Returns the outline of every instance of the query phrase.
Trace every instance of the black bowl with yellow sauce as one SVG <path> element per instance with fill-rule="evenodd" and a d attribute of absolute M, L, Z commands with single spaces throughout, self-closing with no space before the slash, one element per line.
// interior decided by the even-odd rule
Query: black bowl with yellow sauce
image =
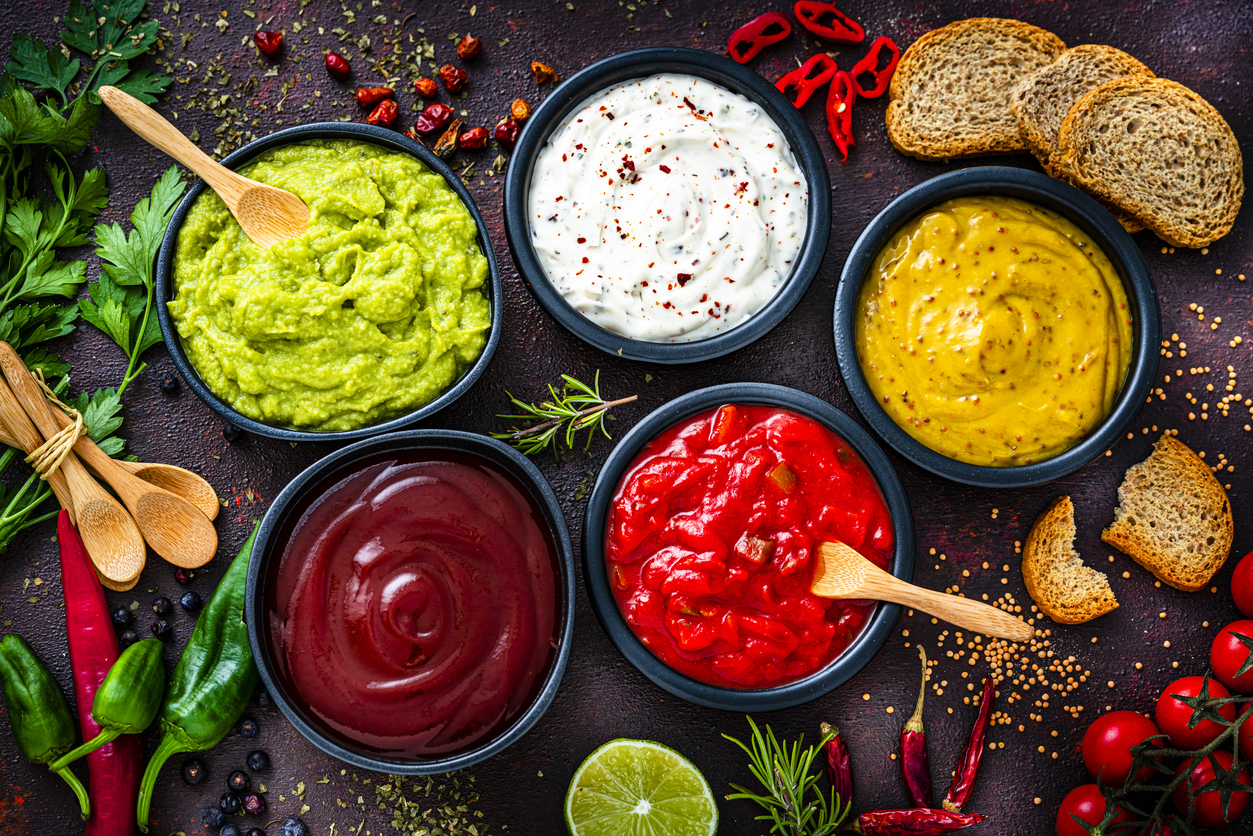
<path fill-rule="evenodd" d="M 936 177 L 905 192 L 874 218 L 857 240 L 845 264 L 837 292 L 834 321 L 834 332 L 840 371 L 852 399 L 875 431 L 894 449 L 923 469 L 960 483 L 983 487 L 1025 487 L 1049 482 L 1074 472 L 1102 455 L 1130 425 L 1148 396 L 1157 370 L 1161 329 L 1157 294 L 1136 243 L 1107 209 L 1070 185 L 1031 170 L 997 166 L 967 168 Z M 876 391 L 868 381 L 857 326 L 862 313 L 862 290 L 867 281 L 877 280 L 880 254 L 924 214 L 951 200 L 983 197 L 1016 199 L 1037 206 L 1070 222 L 1107 257 L 1125 293 L 1132 334 L 1126 372 L 1102 417 L 1085 428 L 1070 445 L 1037 457 L 1007 458 L 999 464 L 973 463 L 977 452 L 964 459 L 955 452 L 939 450 L 933 425 L 925 426 L 914 419 L 918 433 L 907 431 L 880 401 L 886 396 L 915 403 L 920 393 Z M 980 275 L 976 259 L 961 282 L 963 288 Z M 1009 229 L 1003 246 L 1014 247 L 1014 234 L 1021 235 L 1021 227 Z M 1018 430 L 1002 417 L 997 429 L 1014 435 Z M 929 339 L 943 333 L 942 329 L 927 329 L 914 336 Z M 1068 276 L 1058 272 L 1055 277 L 1062 295 Z M 1064 294 L 1058 309 L 1063 315 L 1076 306 L 1066 307 Z M 893 350 L 910 351 L 911 347 L 902 343 Z"/>

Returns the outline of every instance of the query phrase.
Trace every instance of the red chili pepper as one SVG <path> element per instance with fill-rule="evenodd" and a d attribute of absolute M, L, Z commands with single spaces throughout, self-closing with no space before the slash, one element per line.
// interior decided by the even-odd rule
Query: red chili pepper
<path fill-rule="evenodd" d="M 791 33 L 791 23 L 785 15 L 775 10 L 764 14 L 735 30 L 729 38 L 726 53 L 737 62 L 743 64 L 751 60 L 766 47 L 786 39 Z"/>
<path fill-rule="evenodd" d="M 388 99 L 378 103 L 366 119 L 367 124 L 376 125 L 391 128 L 395 123 L 399 114 L 399 109 L 397 104 L 394 100 Z"/>
<path fill-rule="evenodd" d="M 812 34 L 821 39 L 833 42 L 850 44 L 863 42 L 865 35 L 863 28 L 829 2 L 820 2 L 816 0 L 800 0 L 793 6 L 793 11 L 801 25 Z"/>
<path fill-rule="evenodd" d="M 441 103 L 433 103 L 425 108 L 419 116 L 413 128 L 419 133 L 426 134 L 444 130 L 451 122 L 455 115 L 453 108 Z"/>
<path fill-rule="evenodd" d="M 375 88 L 358 88 L 355 93 L 354 97 L 356 102 L 363 107 L 373 108 L 378 103 L 386 99 L 392 98 L 394 92 L 392 88 L 380 87 Z"/>
<path fill-rule="evenodd" d="M 864 98 L 875 98 L 887 91 L 901 55 L 899 47 L 888 37 L 879 37 L 872 44 L 866 56 L 856 63 L 850 73 L 858 94 Z M 862 85 L 859 78 L 868 73 L 874 80 L 874 86 L 867 90 Z M 886 64 L 880 67 L 885 49 L 889 52 L 890 56 Z"/>
<path fill-rule="evenodd" d="M 119 645 L 103 589 L 81 538 L 63 509 L 58 516 L 58 535 L 68 643 L 80 726 L 84 741 L 91 739 L 102 730 L 91 715 L 96 691 L 119 655 Z M 86 836 L 133 836 L 136 817 L 135 806 L 142 769 L 143 749 L 141 736 L 126 734 L 87 755 L 91 814 L 86 825 Z"/>
<path fill-rule="evenodd" d="M 832 735 L 824 747 L 827 760 L 827 772 L 829 780 L 837 796 L 839 805 L 850 805 L 853 795 L 853 783 L 849 751 L 837 728 L 825 722 L 819 727 L 823 736 Z"/>
<path fill-rule="evenodd" d="M 852 126 L 852 112 L 857 93 L 849 73 L 841 70 L 836 72 L 832 77 L 825 109 L 828 129 L 838 150 L 842 153 L 844 162 L 848 160 L 848 149 L 856 145 Z"/>
<path fill-rule="evenodd" d="M 451 93 L 457 93 L 461 91 L 467 83 L 468 79 L 467 73 L 463 70 L 450 64 L 446 64 L 439 68 L 438 74 L 446 89 Z"/>
<path fill-rule="evenodd" d="M 456 52 L 459 58 L 464 61 L 471 60 L 478 56 L 481 52 L 482 48 L 482 42 L 479 38 L 466 34 L 457 45 Z"/>
<path fill-rule="evenodd" d="M 267 57 L 274 57 L 280 51 L 283 37 L 282 32 L 266 31 L 259 31 L 254 34 L 254 42 L 262 53 Z"/>
<path fill-rule="evenodd" d="M 428 78 L 422 78 L 415 81 L 415 91 L 424 98 L 429 99 L 435 98 L 438 93 L 438 88 L 434 79 Z"/>
<path fill-rule="evenodd" d="M 520 133 L 520 126 L 518 122 L 514 117 L 510 116 L 502 119 L 494 128 L 494 138 L 498 143 L 507 148 L 512 148 L 516 142 Z"/>
<path fill-rule="evenodd" d="M 936 836 L 966 828 L 985 820 L 986 816 L 979 814 L 965 814 L 936 809 L 917 808 L 911 809 L 870 811 L 860 814 L 852 830 L 865 836 Z"/>
<path fill-rule="evenodd" d="M 462 150 L 479 150 L 485 148 L 488 138 L 488 132 L 486 128 L 479 126 L 467 130 L 462 133 L 457 141 Z"/>
<path fill-rule="evenodd" d="M 919 808 L 930 808 L 932 804 L 932 785 L 929 770 L 928 753 L 922 715 L 924 704 L 927 674 L 927 667 L 925 651 L 920 645 L 919 649 L 922 665 L 922 678 L 915 710 L 902 730 L 900 743 L 901 751 L 901 768 L 903 777 L 909 792 L 911 804 Z"/>
<path fill-rule="evenodd" d="M 775 86 L 798 108 L 802 107 L 823 85 L 827 84 L 838 70 L 836 62 L 829 54 L 821 53 L 810 58 L 798 68 L 782 76 Z"/>
<path fill-rule="evenodd" d="M 959 813 L 968 801 L 971 794 L 983 754 L 985 741 L 995 694 L 994 682 L 991 676 L 985 678 L 978 715 L 967 742 L 962 752 L 959 764 L 952 783 L 942 804 L 943 809 Z"/>
<path fill-rule="evenodd" d="M 328 72 L 331 76 L 339 80 L 343 80 L 347 78 L 350 73 L 351 69 L 349 62 L 339 54 L 332 52 L 328 52 L 325 57 L 325 65 Z"/>

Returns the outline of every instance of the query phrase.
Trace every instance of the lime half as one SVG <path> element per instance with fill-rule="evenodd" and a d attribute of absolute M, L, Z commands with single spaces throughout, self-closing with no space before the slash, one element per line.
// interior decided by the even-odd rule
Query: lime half
<path fill-rule="evenodd" d="M 565 820 L 571 836 L 713 836 L 717 830 L 717 807 L 708 783 L 694 764 L 672 748 L 650 741 L 618 738 L 600 747 L 584 761 L 573 776 L 565 801 Z"/>

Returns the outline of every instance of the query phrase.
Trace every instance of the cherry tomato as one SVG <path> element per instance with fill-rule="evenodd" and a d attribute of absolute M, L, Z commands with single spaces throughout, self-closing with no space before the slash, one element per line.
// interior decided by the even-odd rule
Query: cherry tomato
<path fill-rule="evenodd" d="M 1242 758 L 1247 761 L 1253 761 L 1253 719 L 1249 719 L 1243 724 L 1239 732 L 1239 750 Z"/>
<path fill-rule="evenodd" d="M 1085 823 L 1092 826 L 1098 825 L 1104 819 L 1107 801 L 1102 795 L 1097 784 L 1087 784 L 1072 790 L 1064 799 L 1058 811 L 1056 822 L 1057 836 L 1089 836 L 1088 831 L 1071 817 L 1076 816 Z M 1133 820 L 1128 812 L 1120 809 L 1116 813 L 1113 823 L 1127 822 Z"/>
<path fill-rule="evenodd" d="M 1212 670 L 1219 681 L 1233 692 L 1243 694 L 1253 694 L 1253 666 L 1242 674 L 1236 675 L 1249 659 L 1251 653 L 1249 645 L 1253 643 L 1253 618 L 1230 623 L 1221 630 L 1212 643 L 1210 659 Z"/>
<path fill-rule="evenodd" d="M 1133 762 L 1131 749 L 1151 738 L 1158 737 L 1157 746 L 1165 742 L 1153 721 L 1133 711 L 1113 711 L 1098 718 L 1090 725 L 1083 738 L 1082 745 L 1083 761 L 1089 772 L 1098 782 L 1107 786 L 1122 787 L 1126 784 Z M 1137 773 L 1136 782 L 1143 782 L 1155 774 L 1155 769 L 1146 765 Z"/>
<path fill-rule="evenodd" d="M 1167 686 L 1157 701 L 1155 715 L 1157 727 L 1167 736 L 1172 747 L 1183 750 L 1195 750 L 1203 748 L 1223 731 L 1224 727 L 1212 721 L 1203 719 L 1193 728 L 1188 727 L 1194 712 L 1192 708 L 1175 698 L 1175 695 L 1193 697 L 1200 693 L 1203 679 L 1200 675 L 1181 678 Z M 1219 682 L 1211 679 L 1208 683 L 1208 697 L 1213 698 L 1224 698 L 1230 696 L 1230 692 Z M 1236 716 L 1236 705 L 1228 704 L 1219 708 L 1219 713 L 1228 720 L 1234 720 Z"/>
<path fill-rule="evenodd" d="M 1230 823 L 1240 816 L 1250 801 L 1250 791 L 1241 791 L 1231 795 L 1225 816 L 1218 790 L 1196 791 L 1216 777 L 1215 762 L 1220 770 L 1228 770 L 1232 767 L 1233 757 L 1229 752 L 1220 749 L 1212 752 L 1199 764 L 1193 766 L 1194 761 L 1190 760 L 1181 763 L 1174 773 L 1176 777 L 1186 770 L 1191 770 L 1190 780 L 1195 794 L 1195 810 L 1193 822 L 1196 826 L 1206 828 L 1218 828 Z M 1181 782 L 1171 794 L 1172 802 L 1182 815 L 1186 816 L 1188 811 L 1188 792 L 1186 782 Z M 1253 786 L 1245 769 L 1241 769 L 1238 780 L 1241 784 Z"/>
<path fill-rule="evenodd" d="M 1249 618 L 1253 618 L 1253 551 L 1243 557 L 1235 568 L 1231 583 L 1232 595 L 1236 605 L 1242 614 Z"/>

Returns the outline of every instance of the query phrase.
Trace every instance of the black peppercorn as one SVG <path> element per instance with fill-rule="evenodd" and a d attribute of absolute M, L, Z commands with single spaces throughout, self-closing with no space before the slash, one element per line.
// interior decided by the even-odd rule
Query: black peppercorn
<path fill-rule="evenodd" d="M 202 608 L 203 603 L 201 598 L 195 591 L 189 591 L 182 596 L 179 601 L 180 605 L 186 612 L 194 614 Z"/>
<path fill-rule="evenodd" d="M 233 443 L 240 439 L 243 434 L 243 430 L 231 423 L 228 423 L 223 426 L 222 435 L 228 443 Z"/>

